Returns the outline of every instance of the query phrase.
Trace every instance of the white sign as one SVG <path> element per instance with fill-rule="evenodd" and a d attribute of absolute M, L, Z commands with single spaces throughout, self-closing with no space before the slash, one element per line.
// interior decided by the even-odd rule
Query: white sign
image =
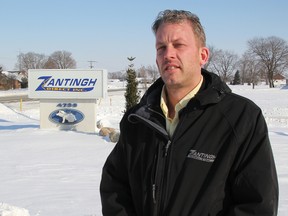
<path fill-rule="evenodd" d="M 107 71 L 102 69 L 103 70 L 93 70 L 65 69 L 29 69 L 28 72 L 29 98 L 48 99 L 65 99 L 70 98 L 77 99 L 93 99 L 102 98 L 106 96 L 107 92 Z"/>
<path fill-rule="evenodd" d="M 74 99 L 40 99 L 40 128 L 45 129 L 52 128 L 60 130 L 67 130 L 87 132 L 92 133 L 96 131 L 96 99 L 84 99 L 80 100 Z"/>
<path fill-rule="evenodd" d="M 96 99 L 106 97 L 107 93 L 107 70 L 83 70 L 67 69 L 63 70 L 57 69 L 33 69 L 28 71 L 29 97 L 40 99 L 40 128 L 54 128 L 60 130 L 72 130 L 86 132 L 96 132 Z"/>

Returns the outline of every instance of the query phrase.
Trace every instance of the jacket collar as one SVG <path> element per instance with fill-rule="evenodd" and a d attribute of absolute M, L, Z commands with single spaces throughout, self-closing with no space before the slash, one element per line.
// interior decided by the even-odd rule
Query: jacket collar
<path fill-rule="evenodd" d="M 201 103 L 199 104 L 205 106 L 203 105 L 214 104 L 220 102 L 224 96 L 228 93 L 231 93 L 231 89 L 221 80 L 219 76 L 213 73 L 209 72 L 204 69 L 202 69 L 202 74 L 204 78 L 204 82 L 198 94 L 196 94 L 195 98 Z"/>
<path fill-rule="evenodd" d="M 131 110 L 129 115 L 128 120 L 132 123 L 142 122 L 149 127 L 156 129 L 156 131 L 164 136 L 168 139 L 169 137 L 167 132 L 164 128 L 165 122 L 165 118 L 161 111 L 160 104 L 161 91 L 164 83 L 160 77 L 148 89 L 144 95 L 141 99 L 139 104 Z M 195 102 L 202 106 L 210 104 L 214 104 L 220 102 L 225 95 L 227 93 L 231 92 L 230 88 L 223 82 L 220 79 L 217 75 L 202 69 L 202 74 L 204 78 L 202 85 L 199 91 L 192 100 L 191 99 L 187 105 L 188 106 Z M 151 117 L 155 115 L 163 117 L 160 124 L 158 124 L 154 121 L 159 121 L 159 118 Z"/>

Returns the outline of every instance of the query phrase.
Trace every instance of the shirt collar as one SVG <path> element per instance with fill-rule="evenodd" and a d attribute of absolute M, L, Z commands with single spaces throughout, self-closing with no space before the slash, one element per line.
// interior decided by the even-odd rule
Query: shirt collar
<path fill-rule="evenodd" d="M 203 82 L 203 76 L 201 76 L 201 80 L 200 81 L 194 89 L 192 90 L 177 103 L 175 107 L 175 111 L 178 112 L 187 105 L 190 100 L 196 95 L 200 88 Z M 166 118 L 168 118 L 168 112 L 167 101 L 167 97 L 165 91 L 165 84 L 162 88 L 160 103 L 160 106 Z"/>

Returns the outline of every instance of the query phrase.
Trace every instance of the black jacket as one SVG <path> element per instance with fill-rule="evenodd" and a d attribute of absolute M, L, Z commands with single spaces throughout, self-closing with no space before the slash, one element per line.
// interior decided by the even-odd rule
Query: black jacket
<path fill-rule="evenodd" d="M 109 156 L 103 168 L 102 178 L 100 188 L 103 215 L 120 216 L 125 215 L 150 216 L 154 215 L 177 216 L 218 216 L 222 215 L 233 216 L 246 216 L 251 215 L 268 216 L 277 215 L 278 199 L 278 184 L 274 161 L 268 136 L 267 127 L 260 109 L 254 103 L 247 99 L 232 93 L 226 84 L 220 81 L 217 75 L 202 70 L 204 81 L 199 92 L 195 96 L 179 114 L 179 123 L 171 140 L 165 129 L 165 119 L 159 105 L 163 83 L 161 79 L 157 80 L 147 91 L 138 105 L 126 112 L 120 124 L 121 135 L 119 141 Z"/>

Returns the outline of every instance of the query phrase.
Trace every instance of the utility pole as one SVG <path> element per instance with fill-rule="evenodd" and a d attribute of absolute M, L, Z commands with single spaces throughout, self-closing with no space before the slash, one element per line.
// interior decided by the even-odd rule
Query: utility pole
<path fill-rule="evenodd" d="M 93 61 L 91 60 L 87 62 L 91 63 L 90 64 L 89 68 L 90 67 L 91 70 L 94 66 L 93 65 L 93 63 L 95 63 L 98 61 Z"/>

